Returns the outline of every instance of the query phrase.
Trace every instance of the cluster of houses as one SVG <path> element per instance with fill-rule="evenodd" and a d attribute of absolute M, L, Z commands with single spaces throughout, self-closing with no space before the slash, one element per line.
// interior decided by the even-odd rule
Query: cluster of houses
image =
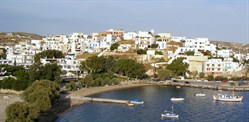
<path fill-rule="evenodd" d="M 65 58 L 59 59 L 51 59 L 45 58 L 40 61 L 44 64 L 56 61 L 56 63 L 62 67 L 62 70 L 69 72 L 79 72 L 80 62 L 81 61 L 86 59 L 78 58 L 76 57 L 85 53 L 103 55 L 111 53 L 110 48 L 112 44 L 116 43 L 120 44 L 114 52 L 119 53 L 124 53 L 131 52 L 131 50 L 135 50 L 142 49 L 147 51 L 140 60 L 147 63 L 152 63 L 152 66 L 158 67 L 159 66 L 166 63 L 171 63 L 175 58 L 184 57 L 184 62 L 189 63 L 189 72 L 202 72 L 207 75 L 211 74 L 216 75 L 231 74 L 244 69 L 243 60 L 249 60 L 249 54 L 242 54 L 239 52 L 233 52 L 233 50 L 216 46 L 218 45 L 211 44 L 208 38 L 197 38 L 191 39 L 184 37 L 179 37 L 173 36 L 169 33 L 155 33 L 154 30 L 148 31 L 141 31 L 127 32 L 121 29 L 120 30 L 110 29 L 103 32 L 90 34 L 76 33 L 68 35 L 64 35 L 48 36 L 41 39 L 43 40 L 28 40 L 13 46 L 2 46 L 6 51 L 6 59 L 0 59 L 0 64 L 17 65 L 24 65 L 26 68 L 34 63 L 34 55 L 45 50 L 58 50 L 66 54 Z M 160 63 L 151 62 L 157 58 L 162 58 L 167 62 L 158 62 Z M 193 52 L 190 56 L 185 52 Z M 152 47 L 152 45 L 156 45 L 156 47 Z"/>

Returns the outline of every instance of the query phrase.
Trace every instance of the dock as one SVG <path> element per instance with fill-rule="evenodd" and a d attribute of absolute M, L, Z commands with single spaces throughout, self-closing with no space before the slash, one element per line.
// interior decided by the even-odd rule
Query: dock
<path fill-rule="evenodd" d="M 78 102 L 82 101 L 82 103 L 87 101 L 88 102 L 98 102 L 111 103 L 120 104 L 124 104 L 130 106 L 132 106 L 137 103 L 131 103 L 131 101 L 129 100 L 123 100 L 113 99 L 101 98 L 87 97 L 78 97 L 70 96 L 70 99 L 73 99 L 78 101 Z"/>

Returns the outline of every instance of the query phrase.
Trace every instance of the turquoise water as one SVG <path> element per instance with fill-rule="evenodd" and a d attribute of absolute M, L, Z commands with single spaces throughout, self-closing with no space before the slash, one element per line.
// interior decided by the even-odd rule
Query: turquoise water
<path fill-rule="evenodd" d="M 139 99 L 145 102 L 143 105 L 136 105 L 132 107 L 127 106 L 122 104 L 100 103 L 87 103 L 80 106 L 68 112 L 58 119 L 57 122 L 161 122 L 165 121 L 200 122 L 217 122 L 221 121 L 236 122 L 249 122 L 249 92 L 235 92 L 236 95 L 243 95 L 244 97 L 243 101 L 238 103 L 221 102 L 217 102 L 213 100 L 212 95 L 219 93 L 225 93 L 229 94 L 232 92 L 226 91 L 220 91 L 204 89 L 194 88 L 185 88 L 183 87 L 179 89 L 174 87 L 164 86 L 145 86 L 141 87 L 126 89 L 111 91 L 93 95 L 90 97 L 109 98 L 125 100 L 130 100 Z M 162 119 L 161 114 L 165 110 L 171 110 L 171 106 L 174 106 L 175 113 L 179 114 L 179 119 Z M 186 100 L 179 102 L 174 102 L 170 101 L 170 97 L 182 97 Z M 194 94 L 196 93 L 204 93 L 208 96 L 204 97 L 195 97 Z"/>

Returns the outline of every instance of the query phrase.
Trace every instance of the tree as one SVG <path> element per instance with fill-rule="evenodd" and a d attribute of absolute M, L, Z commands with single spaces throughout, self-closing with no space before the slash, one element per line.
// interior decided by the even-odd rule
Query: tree
<path fill-rule="evenodd" d="M 239 60 L 237 58 L 233 57 L 233 62 L 239 62 Z"/>
<path fill-rule="evenodd" d="M 29 76 L 31 81 L 40 80 L 49 80 L 59 82 L 57 83 L 61 82 L 61 78 L 60 75 L 62 71 L 61 72 L 61 67 L 56 64 L 46 64 L 45 66 L 38 64 L 34 63 L 36 64 L 34 64 L 30 67 L 29 74 L 30 74 Z"/>
<path fill-rule="evenodd" d="M 157 70 L 158 76 L 158 77 L 160 80 L 164 80 L 169 79 L 173 77 L 173 72 L 170 70 L 166 68 L 165 69 L 161 68 Z"/>
<path fill-rule="evenodd" d="M 185 54 L 189 56 L 192 56 L 196 53 L 193 51 L 186 51 Z"/>
<path fill-rule="evenodd" d="M 58 50 L 45 50 L 45 51 L 35 54 L 34 58 L 35 62 L 35 63 L 39 63 L 41 58 L 46 58 L 44 57 L 51 58 L 64 58 L 64 56 L 62 52 Z"/>
<path fill-rule="evenodd" d="M 183 75 L 186 73 L 189 65 L 187 63 L 183 63 L 184 58 L 178 58 L 174 60 L 173 59 L 172 63 L 167 66 L 168 69 L 172 71 L 173 71 L 174 74 L 178 76 Z"/>
<path fill-rule="evenodd" d="M 156 44 L 151 44 L 151 48 L 155 49 L 156 48 L 160 45 Z"/>
<path fill-rule="evenodd" d="M 205 77 L 205 73 L 204 72 L 200 72 L 199 75 L 200 78 L 204 78 Z"/>
<path fill-rule="evenodd" d="M 155 55 L 163 55 L 163 52 L 161 51 L 155 51 Z"/>
<path fill-rule="evenodd" d="M 116 62 L 115 67 L 115 73 L 121 74 L 121 75 L 130 77 L 135 78 L 142 78 L 144 76 L 145 72 L 145 68 L 143 64 L 138 63 L 131 59 L 120 59 Z"/>
<path fill-rule="evenodd" d="M 54 82 L 46 80 L 40 80 L 42 81 L 37 81 L 35 82 L 24 91 L 22 95 L 22 98 L 27 102 L 34 107 L 38 107 L 36 108 L 40 110 L 38 111 L 46 112 L 44 111 L 49 111 L 52 105 L 58 101 L 60 95 L 59 94 L 60 87 L 59 86 L 56 82 Z"/>
<path fill-rule="evenodd" d="M 25 102 L 17 102 L 12 104 L 8 106 L 7 107 L 5 112 L 6 112 L 7 117 L 6 121 L 12 122 L 14 121 L 19 122 L 23 122 L 29 121 L 27 122 L 37 121 L 40 114 L 40 113 L 50 111 L 51 108 L 53 104 L 57 102 L 59 98 L 59 92 L 58 92 L 60 89 L 59 85 L 57 83 L 46 80 L 41 80 L 43 81 L 36 81 L 23 92 L 22 97 L 24 101 Z"/>
<path fill-rule="evenodd" d="M 27 122 L 27 121 L 31 122 L 37 120 L 38 116 L 39 116 L 39 112 L 34 110 L 30 107 L 28 105 L 26 102 L 16 102 L 8 106 L 7 107 L 5 111 L 6 113 L 6 122 Z"/>
<path fill-rule="evenodd" d="M 141 55 L 142 54 L 147 54 L 147 51 L 142 49 L 138 49 L 137 52 L 137 54 Z"/>
<path fill-rule="evenodd" d="M 113 43 L 110 48 L 111 51 L 115 50 L 116 48 L 117 50 L 119 45 L 118 42 L 114 43 Z"/>
<path fill-rule="evenodd" d="M 72 91 L 76 91 L 77 90 L 77 86 L 75 82 L 74 81 L 70 81 L 72 82 L 67 83 L 65 87 L 66 87 L 67 90 Z"/>
<path fill-rule="evenodd" d="M 212 75 L 208 75 L 207 78 L 208 81 L 213 81 L 214 80 L 214 76 Z"/>

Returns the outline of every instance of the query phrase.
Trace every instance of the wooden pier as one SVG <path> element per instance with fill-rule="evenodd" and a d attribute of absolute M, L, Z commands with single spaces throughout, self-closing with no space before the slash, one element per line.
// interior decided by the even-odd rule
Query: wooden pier
<path fill-rule="evenodd" d="M 122 100 L 112 99 L 100 98 L 86 97 L 78 97 L 70 96 L 70 99 L 72 99 L 84 102 L 88 101 L 89 102 L 100 102 L 111 103 L 120 104 L 124 104 L 129 106 L 132 105 L 129 100 Z"/>

